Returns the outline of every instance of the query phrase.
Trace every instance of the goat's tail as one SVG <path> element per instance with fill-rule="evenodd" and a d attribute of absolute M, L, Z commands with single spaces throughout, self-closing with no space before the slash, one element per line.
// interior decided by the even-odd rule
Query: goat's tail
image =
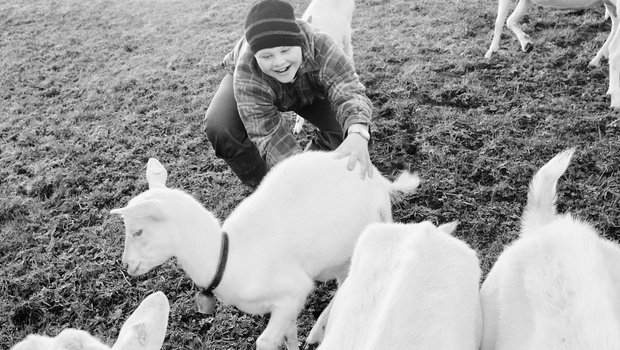
<path fill-rule="evenodd" d="M 397 202 L 402 200 L 405 194 L 411 193 L 415 191 L 418 187 L 420 183 L 420 178 L 418 173 L 411 173 L 404 170 L 397 178 L 396 180 L 389 184 L 389 188 L 390 194 L 393 201 Z"/>
<path fill-rule="evenodd" d="M 558 179 L 563 175 L 567 168 L 576 149 L 572 148 L 564 151 L 558 154 L 544 165 L 534 176 L 530 183 L 526 207 L 522 216 L 521 229 L 521 236 L 527 235 L 555 219 L 556 215 L 555 203 L 557 198 L 556 188 Z"/>

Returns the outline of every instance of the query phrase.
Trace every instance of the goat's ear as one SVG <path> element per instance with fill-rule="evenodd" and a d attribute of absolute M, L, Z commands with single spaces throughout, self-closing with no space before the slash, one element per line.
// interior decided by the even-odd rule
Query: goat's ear
<path fill-rule="evenodd" d="M 449 223 L 440 225 L 438 228 L 440 230 L 448 234 L 452 234 L 456 229 L 459 223 L 458 221 L 454 221 Z"/>
<path fill-rule="evenodd" d="M 167 298 L 163 292 L 155 292 L 144 299 L 138 307 L 124 323 L 119 333 L 117 340 L 111 350 L 159 350 L 163 344 L 166 333 L 170 306 Z"/>
<path fill-rule="evenodd" d="M 149 188 L 150 189 L 158 188 L 162 188 L 166 187 L 167 173 L 165 168 L 158 160 L 154 158 L 150 158 L 147 163 L 146 170 L 146 176 Z"/>
<path fill-rule="evenodd" d="M 308 23 L 312 23 L 312 15 L 311 15 L 307 18 L 306 22 Z"/>
<path fill-rule="evenodd" d="M 147 200 L 135 204 L 131 204 L 126 207 L 113 209 L 109 213 L 114 214 L 136 218 L 149 218 L 156 221 L 162 221 L 165 217 L 165 209 L 162 202 L 159 200 Z"/>

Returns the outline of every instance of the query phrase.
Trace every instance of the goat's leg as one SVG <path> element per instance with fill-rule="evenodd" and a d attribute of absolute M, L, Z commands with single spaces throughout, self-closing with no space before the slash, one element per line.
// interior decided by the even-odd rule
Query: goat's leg
<path fill-rule="evenodd" d="M 298 115 L 297 114 L 295 124 L 293 128 L 293 132 L 294 134 L 298 134 L 303 130 L 303 126 L 305 122 L 305 119 L 302 117 Z"/>
<path fill-rule="evenodd" d="M 600 66 L 600 62 L 602 58 L 609 58 L 609 45 L 617 29 L 617 23 L 619 22 L 612 17 L 612 27 L 610 32 L 604 44 L 599 50 L 594 58 L 590 61 L 588 65 L 592 67 L 596 67 Z M 606 12 L 606 16 L 608 13 L 611 18 L 611 12 L 615 13 L 615 9 L 609 9 L 607 4 L 605 4 Z"/>
<path fill-rule="evenodd" d="M 307 337 L 304 346 L 304 350 L 310 350 L 317 349 L 324 337 L 327 324 L 331 310 L 335 295 L 334 295 L 331 300 L 327 307 L 323 310 Z"/>
<path fill-rule="evenodd" d="M 285 334 L 284 340 L 288 350 L 295 349 L 299 349 L 298 336 L 296 322 L 293 322 L 287 330 Z"/>
<path fill-rule="evenodd" d="M 611 108 L 620 108 L 620 36 L 617 29 L 617 16 L 615 12 L 611 13 L 612 25 L 612 29 L 614 29 L 613 36 L 609 44 L 609 87 L 607 94 L 611 95 Z"/>
<path fill-rule="evenodd" d="M 318 348 L 324 337 L 332 306 L 335 299 L 338 291 L 344 282 L 348 274 L 349 270 L 349 265 L 348 265 L 336 274 L 336 278 L 338 283 L 338 288 L 326 308 L 324 309 L 311 330 L 305 341 L 304 350 L 310 350 Z"/>
<path fill-rule="evenodd" d="M 516 35 L 519 42 L 521 46 L 523 52 L 530 52 L 533 48 L 533 44 L 532 44 L 529 36 L 520 28 L 519 23 L 528 10 L 531 6 L 531 0 L 520 0 L 512 14 L 508 18 L 506 24 L 509 29 Z"/>
<path fill-rule="evenodd" d="M 305 298 L 295 299 L 290 299 L 279 302 L 277 306 L 272 310 L 269 321 L 266 328 L 256 341 L 256 350 L 277 350 L 284 339 L 289 350 L 299 350 L 296 327 L 296 319 L 303 305 Z"/>
<path fill-rule="evenodd" d="M 492 42 L 488 50 L 485 55 L 485 58 L 489 59 L 495 51 L 499 50 L 499 45 L 504 24 L 508 15 L 509 10 L 510 0 L 499 0 L 498 3 L 497 17 L 496 18 L 493 37 Z"/>

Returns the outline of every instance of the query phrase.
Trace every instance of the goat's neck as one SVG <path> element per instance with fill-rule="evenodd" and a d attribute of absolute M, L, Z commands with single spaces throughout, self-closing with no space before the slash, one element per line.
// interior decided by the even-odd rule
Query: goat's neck
<path fill-rule="evenodd" d="M 204 288 L 208 286 L 215 274 L 218 264 L 220 252 L 221 238 L 221 231 L 219 222 L 211 219 L 210 215 L 204 215 L 204 218 L 188 220 L 185 224 L 181 226 L 182 229 L 176 257 L 178 262 L 186 273 L 197 286 Z"/>

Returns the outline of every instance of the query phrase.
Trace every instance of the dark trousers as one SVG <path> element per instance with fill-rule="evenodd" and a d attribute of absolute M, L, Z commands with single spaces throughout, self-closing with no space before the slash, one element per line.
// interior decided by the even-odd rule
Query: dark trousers
<path fill-rule="evenodd" d="M 267 172 L 269 168 L 264 159 L 260 154 L 257 147 L 249 138 L 239 115 L 233 92 L 233 80 L 231 75 L 227 74 L 222 80 L 206 112 L 206 133 L 217 157 L 223 159 L 242 182 L 250 187 L 256 187 Z M 336 112 L 332 110 L 328 101 L 317 99 L 314 103 L 295 112 L 318 128 L 317 138 L 313 145 L 315 149 L 332 150 L 338 147 L 343 142 L 343 130 L 336 118 Z"/>

